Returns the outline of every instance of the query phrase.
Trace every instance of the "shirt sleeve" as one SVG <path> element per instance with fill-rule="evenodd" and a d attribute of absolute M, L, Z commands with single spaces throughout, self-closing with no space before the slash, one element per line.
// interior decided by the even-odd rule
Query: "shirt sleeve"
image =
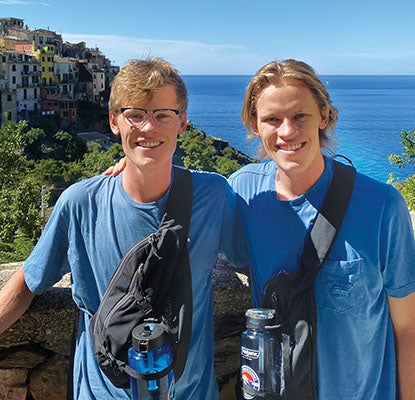
<path fill-rule="evenodd" d="M 62 195 L 57 202 L 40 238 L 25 263 L 23 269 L 26 283 L 31 291 L 36 294 L 41 294 L 60 280 L 65 273 L 69 272 L 69 265 L 67 256 L 69 243 L 68 236 L 69 226 L 68 222 L 69 218 L 65 199 L 67 196 Z"/>
<path fill-rule="evenodd" d="M 415 291 L 415 244 L 413 227 L 408 207 L 404 199 L 398 191 L 391 185 L 389 195 L 385 203 L 381 223 L 380 252 L 382 271 L 384 281 L 384 285 L 388 294 L 393 297 L 405 297 Z"/>
<path fill-rule="evenodd" d="M 246 241 L 245 235 L 238 204 L 235 193 L 234 192 L 228 183 L 226 183 L 225 202 L 223 209 L 223 213 L 221 231 L 221 252 L 232 265 L 239 267 L 246 267 L 248 264 L 248 259 Z"/>

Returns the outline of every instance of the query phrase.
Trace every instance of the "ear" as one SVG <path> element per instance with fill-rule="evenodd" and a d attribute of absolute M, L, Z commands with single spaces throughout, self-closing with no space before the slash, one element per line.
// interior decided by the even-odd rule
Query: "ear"
<path fill-rule="evenodd" d="M 319 129 L 325 129 L 327 126 L 329 122 L 329 110 L 326 108 L 324 108 L 321 112 L 321 120 L 319 125 Z"/>
<path fill-rule="evenodd" d="M 111 130 L 115 136 L 120 134 L 120 131 L 118 125 L 117 116 L 116 116 L 111 112 L 109 112 L 109 122 Z"/>
<path fill-rule="evenodd" d="M 259 133 L 257 120 L 256 118 L 252 118 L 251 121 L 251 125 L 252 129 L 251 131 L 252 135 L 259 137 Z"/>
<path fill-rule="evenodd" d="M 178 132 L 178 136 L 182 135 L 186 130 L 187 124 L 187 112 L 184 112 L 180 114 L 180 124 Z"/>

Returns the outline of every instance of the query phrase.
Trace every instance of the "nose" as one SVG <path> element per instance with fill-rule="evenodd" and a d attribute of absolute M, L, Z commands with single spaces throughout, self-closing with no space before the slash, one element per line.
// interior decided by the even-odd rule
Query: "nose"
<path fill-rule="evenodd" d="M 157 125 L 154 119 L 153 115 L 152 115 L 149 113 L 148 112 L 138 128 L 142 131 L 156 129 L 157 127 Z"/>
<path fill-rule="evenodd" d="M 295 135 L 296 131 L 295 123 L 290 119 L 288 118 L 284 118 L 278 129 L 278 136 L 285 138 L 285 137 L 289 137 L 293 135 Z"/>

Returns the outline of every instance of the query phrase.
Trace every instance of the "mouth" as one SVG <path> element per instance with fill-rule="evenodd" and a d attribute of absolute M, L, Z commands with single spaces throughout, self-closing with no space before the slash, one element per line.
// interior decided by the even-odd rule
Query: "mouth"
<path fill-rule="evenodd" d="M 287 151 L 295 151 L 300 149 L 305 146 L 305 142 L 301 142 L 303 143 L 289 144 L 285 145 L 281 145 L 277 146 L 278 150 Z"/>
<path fill-rule="evenodd" d="M 159 141 L 147 141 L 145 142 L 141 142 L 137 143 L 138 147 L 149 148 L 153 148 L 158 147 L 163 143 Z"/>

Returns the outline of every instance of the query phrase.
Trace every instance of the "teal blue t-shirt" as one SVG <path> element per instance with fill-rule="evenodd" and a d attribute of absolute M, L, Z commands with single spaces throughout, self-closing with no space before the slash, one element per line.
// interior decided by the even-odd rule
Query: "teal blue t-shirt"
<path fill-rule="evenodd" d="M 415 247 L 413 230 L 407 206 L 401 195 L 390 185 L 384 184 L 361 174 L 357 174 L 356 183 L 347 213 L 334 245 L 314 284 L 317 309 L 317 367 L 319 400 L 345 400 L 356 399 L 391 400 L 398 399 L 396 380 L 395 344 L 392 324 L 389 316 L 387 296 L 404 297 L 415 291 Z M 272 161 L 245 166 L 228 179 L 237 195 L 246 232 L 250 263 L 254 305 L 259 304 L 263 287 L 270 277 L 282 269 L 291 270 L 297 269 L 306 238 L 321 206 L 332 176 L 332 160 L 326 157 L 324 173 L 312 188 L 304 195 L 289 201 L 280 201 L 277 197 L 275 182 L 276 164 Z"/>
<path fill-rule="evenodd" d="M 133 244 L 156 230 L 162 217 L 167 195 L 158 201 L 144 204 L 133 201 L 124 191 L 122 185 L 122 175 L 115 178 L 100 176 L 85 180 L 73 185 L 61 195 L 38 243 L 24 266 L 25 279 L 31 291 L 38 295 L 54 284 L 68 271 L 72 274 L 72 295 L 75 302 L 82 311 L 74 365 L 74 387 L 75 399 L 83 400 L 102 399 L 129 399 L 129 391 L 115 388 L 100 370 L 94 358 L 89 329 L 89 318 L 97 309 L 108 282 L 121 258 Z M 176 387 L 177 400 L 201 400 L 218 398 L 218 390 L 213 366 L 214 342 L 211 273 L 218 253 L 222 253 L 235 265 L 246 265 L 242 228 L 237 217 L 236 198 L 225 178 L 217 174 L 192 171 L 194 190 L 188 249 L 192 275 L 193 295 L 193 327 L 189 353 L 185 370 Z"/>

